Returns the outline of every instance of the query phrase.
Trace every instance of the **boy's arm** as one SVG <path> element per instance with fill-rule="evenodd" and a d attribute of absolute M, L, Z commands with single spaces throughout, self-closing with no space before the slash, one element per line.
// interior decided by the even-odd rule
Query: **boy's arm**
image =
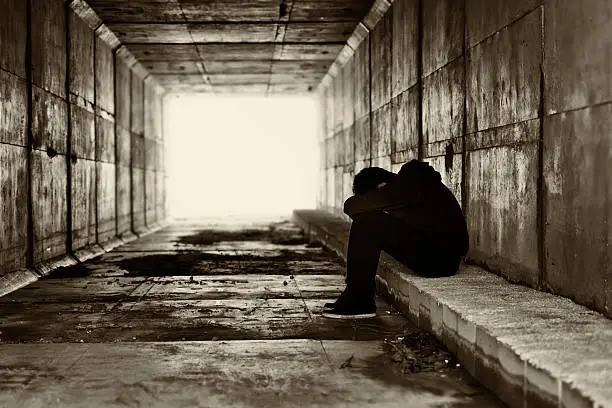
<path fill-rule="evenodd" d="M 344 213 L 353 219 L 353 216 L 364 212 L 373 211 L 388 211 L 408 206 L 409 204 L 406 192 L 401 190 L 406 187 L 399 183 L 392 182 L 377 190 L 374 190 L 362 195 L 356 195 L 347 199 L 344 204 Z M 413 191 L 413 199 L 417 199 L 418 191 Z"/>

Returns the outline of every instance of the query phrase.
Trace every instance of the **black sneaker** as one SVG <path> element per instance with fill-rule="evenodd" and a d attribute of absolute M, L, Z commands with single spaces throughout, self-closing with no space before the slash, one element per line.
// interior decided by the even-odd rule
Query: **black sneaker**
<path fill-rule="evenodd" d="M 376 306 L 374 305 L 370 306 L 341 304 L 328 310 L 324 310 L 322 314 L 323 317 L 335 319 L 363 319 L 376 317 Z"/>
<path fill-rule="evenodd" d="M 335 308 L 346 302 L 348 296 L 344 290 L 334 302 L 329 302 L 324 304 L 324 309 L 330 309 Z"/>
<path fill-rule="evenodd" d="M 332 309 L 341 306 L 342 303 L 347 303 L 348 297 L 349 296 L 344 293 L 343 293 L 333 302 L 331 302 L 325 303 L 323 309 Z M 372 301 L 375 306 L 375 300 L 373 299 Z"/>

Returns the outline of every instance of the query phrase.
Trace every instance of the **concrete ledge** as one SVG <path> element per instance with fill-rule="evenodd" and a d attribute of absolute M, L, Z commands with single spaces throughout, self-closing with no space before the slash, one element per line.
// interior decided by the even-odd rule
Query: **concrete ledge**
<path fill-rule="evenodd" d="M 402 264 L 383 253 L 378 271 L 377 282 L 380 291 L 391 299 L 398 308 L 422 327 L 432 332 L 454 353 L 469 372 L 511 407 L 612 407 L 612 322 L 600 314 L 575 303 L 570 300 L 511 283 L 478 267 L 463 265 L 457 275 L 449 278 L 428 279 L 417 276 Z M 338 217 L 323 211 L 301 210 L 294 212 L 294 221 L 311 235 L 321 240 L 344 257 L 350 224 Z"/>
<path fill-rule="evenodd" d="M 120 240 L 121 244 L 126 244 L 134 241 L 139 238 L 137 235 L 130 231 L 121 234 L 117 236 L 117 239 Z"/>
<path fill-rule="evenodd" d="M 117 237 L 113 237 L 113 238 L 99 244 L 104 250 L 105 252 L 109 252 L 115 248 L 125 243 L 122 240 Z"/>
<path fill-rule="evenodd" d="M 89 245 L 74 252 L 73 256 L 76 258 L 79 263 L 82 263 L 101 255 L 106 252 L 103 247 L 97 244 Z"/>
<path fill-rule="evenodd" d="M 34 268 L 30 269 L 25 268 L 10 272 L 0 276 L 0 297 L 10 293 L 28 285 L 51 273 L 58 268 L 76 265 L 78 261 L 74 256 L 66 255 L 61 257 L 57 258 L 37 264 Z"/>
<path fill-rule="evenodd" d="M 167 226 L 169 224 L 166 222 L 159 222 L 149 225 L 145 231 L 139 234 L 139 237 L 143 237 L 159 231 Z"/>
<path fill-rule="evenodd" d="M 38 280 L 40 276 L 33 271 L 29 269 L 22 269 L 20 270 L 14 271 L 0 277 L 0 297 L 5 295 L 30 284 Z"/>
<path fill-rule="evenodd" d="M 33 269 L 41 278 L 48 275 L 59 268 L 73 266 L 79 263 L 77 259 L 71 255 L 63 255 L 63 256 L 46 261 L 35 265 Z"/>
<path fill-rule="evenodd" d="M 166 227 L 169 224 L 166 222 L 157 222 L 148 226 L 144 226 L 133 231 L 120 235 L 120 239 L 125 243 L 128 243 L 140 238 L 147 236 L 160 230 Z"/>
<path fill-rule="evenodd" d="M 22 269 L 10 272 L 4 275 L 0 276 L 0 297 L 26 286 L 34 282 L 60 268 L 65 267 L 73 266 L 79 263 L 79 261 L 76 256 L 70 255 L 66 255 L 42 262 L 41 262 L 34 266 L 34 268 Z M 83 251 L 83 253 L 79 255 L 84 257 L 89 251 Z"/>

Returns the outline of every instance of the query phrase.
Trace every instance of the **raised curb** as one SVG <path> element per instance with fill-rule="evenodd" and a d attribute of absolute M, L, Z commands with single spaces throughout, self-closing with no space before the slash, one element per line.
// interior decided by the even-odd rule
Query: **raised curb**
<path fill-rule="evenodd" d="M 433 279 L 416 276 L 405 266 L 383 253 L 378 271 L 377 282 L 380 292 L 390 298 L 398 309 L 415 321 L 419 326 L 432 332 L 453 352 L 468 371 L 512 408 L 539 407 L 584 407 L 597 408 L 612 407 L 612 321 L 600 314 L 575 303 L 568 299 L 510 283 L 502 278 L 479 267 L 462 265 L 459 273 L 453 277 Z M 351 224 L 329 212 L 313 210 L 298 210 L 293 213 L 294 222 L 312 236 L 322 240 L 324 244 L 344 256 Z"/>
<path fill-rule="evenodd" d="M 18 289 L 28 285 L 38 280 L 41 277 L 33 271 L 29 269 L 19 269 L 21 270 L 14 271 L 0 277 L 0 297 L 1 297 Z"/>
<path fill-rule="evenodd" d="M 92 244 L 94 245 L 89 245 L 74 252 L 73 257 L 80 263 L 82 263 L 99 256 L 106 252 L 102 246 L 97 244 Z"/>
<path fill-rule="evenodd" d="M 124 234 L 119 237 L 114 237 L 102 243 L 87 246 L 76 251 L 70 255 L 66 255 L 43 262 L 36 265 L 32 268 L 27 268 L 16 270 L 0 276 L 0 297 L 4 296 L 30 284 L 50 274 L 60 268 L 72 266 L 82 263 L 99 256 L 120 246 L 134 241 L 138 239 L 159 231 L 167 226 L 167 222 L 160 222 L 141 232 L 137 235 L 132 233 Z"/>

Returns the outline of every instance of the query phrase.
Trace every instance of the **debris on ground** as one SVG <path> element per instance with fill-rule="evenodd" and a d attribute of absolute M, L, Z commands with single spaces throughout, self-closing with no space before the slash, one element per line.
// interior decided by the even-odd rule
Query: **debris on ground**
<path fill-rule="evenodd" d="M 351 364 L 354 358 L 354 355 L 351 355 L 346 361 L 341 364 L 340 369 L 343 369 L 348 367 L 352 367 Z"/>
<path fill-rule="evenodd" d="M 455 368 L 458 363 L 454 356 L 431 334 L 421 331 L 416 331 L 391 339 L 385 339 L 383 343 L 383 349 L 389 360 L 394 364 L 398 365 L 403 373 L 412 373 L 430 371 L 436 371 L 442 369 Z"/>

